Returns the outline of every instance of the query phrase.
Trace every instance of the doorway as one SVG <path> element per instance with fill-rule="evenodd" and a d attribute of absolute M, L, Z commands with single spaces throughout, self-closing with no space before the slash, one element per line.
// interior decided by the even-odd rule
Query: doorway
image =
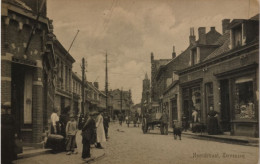
<path fill-rule="evenodd" d="M 31 67 L 19 64 L 12 64 L 11 76 L 12 80 L 11 85 L 11 95 L 12 113 L 15 119 L 15 124 L 14 127 L 16 135 L 17 133 L 18 138 L 22 139 L 25 142 L 31 142 L 32 140 L 32 71 Z"/>
<path fill-rule="evenodd" d="M 229 90 L 230 92 L 229 85 L 229 80 L 227 79 L 220 81 L 220 88 L 221 110 L 221 124 L 223 132 L 227 132 L 231 130 L 230 117 L 230 95 Z"/>

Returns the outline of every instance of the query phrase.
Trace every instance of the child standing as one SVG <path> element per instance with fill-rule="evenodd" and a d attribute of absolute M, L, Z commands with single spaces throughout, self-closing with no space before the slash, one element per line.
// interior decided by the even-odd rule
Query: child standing
<path fill-rule="evenodd" d="M 69 120 L 66 126 L 66 136 L 67 138 L 66 143 L 66 147 L 67 155 L 69 155 L 73 152 L 74 154 L 78 154 L 77 153 L 76 149 L 74 152 L 74 150 L 76 147 L 76 137 L 77 127 L 77 123 L 75 119 L 75 116 L 73 115 L 70 116 L 70 122 Z"/>

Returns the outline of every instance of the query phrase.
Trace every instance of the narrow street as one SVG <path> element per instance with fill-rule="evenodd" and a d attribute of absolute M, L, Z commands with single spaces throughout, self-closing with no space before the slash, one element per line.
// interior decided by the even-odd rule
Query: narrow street
<path fill-rule="evenodd" d="M 92 157 L 105 152 L 105 156 L 94 161 L 91 163 L 104 164 L 137 164 L 142 163 L 157 164 L 161 163 L 166 164 L 174 163 L 183 164 L 188 164 L 194 162 L 204 164 L 212 163 L 213 164 L 224 163 L 233 164 L 256 164 L 258 159 L 258 148 L 249 146 L 236 145 L 211 141 L 193 139 L 183 136 L 181 140 L 174 140 L 172 134 L 163 136 L 159 134 L 159 130 L 156 129 L 147 134 L 143 134 L 141 130 L 141 126 L 135 128 L 131 124 L 129 128 L 124 123 L 122 127 L 116 122 L 110 124 L 109 133 L 109 141 L 101 145 L 105 148 L 102 150 L 94 148 L 91 149 Z M 81 158 L 80 154 L 67 156 L 63 151 L 63 153 L 53 154 L 49 153 L 19 160 L 13 162 L 19 164 L 26 164 L 31 163 L 38 164 L 61 163 L 81 163 L 85 162 Z M 78 135 L 77 140 L 79 151 L 81 153 L 80 135 Z M 224 157 L 223 154 L 229 155 L 231 157 Z"/>

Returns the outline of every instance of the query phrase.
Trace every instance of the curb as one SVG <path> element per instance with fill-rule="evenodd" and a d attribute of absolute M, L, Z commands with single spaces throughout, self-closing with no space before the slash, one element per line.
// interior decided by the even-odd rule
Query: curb
<path fill-rule="evenodd" d="M 227 138 L 214 136 L 208 135 L 194 134 L 182 133 L 183 135 L 188 136 L 195 139 L 207 140 L 212 141 L 228 143 L 233 144 L 243 145 L 247 146 L 251 146 L 258 147 L 259 143 L 257 142 L 253 142 L 249 140 L 242 139 L 236 138 Z"/>
<path fill-rule="evenodd" d="M 18 154 L 18 156 L 17 160 L 27 158 L 33 157 L 39 155 L 45 154 L 52 151 L 51 149 L 32 149 L 34 150 L 38 150 L 40 151 L 32 152 L 29 153 L 29 150 L 28 152 L 26 151 L 20 154 Z"/>

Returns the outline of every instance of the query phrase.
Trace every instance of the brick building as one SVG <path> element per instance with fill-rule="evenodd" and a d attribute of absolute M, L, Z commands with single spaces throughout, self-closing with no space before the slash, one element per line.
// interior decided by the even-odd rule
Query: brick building
<path fill-rule="evenodd" d="M 34 1 L 22 0 L 18 1 L 14 0 L 2 0 L 1 31 L 1 79 L 2 87 L 1 94 L 2 104 L 9 104 L 11 110 L 5 110 L 3 107 L 1 112 L 2 120 L 9 115 L 13 116 L 15 121 L 13 127 L 14 130 L 18 137 L 22 139 L 23 143 L 34 144 L 40 143 L 42 140 L 42 134 L 44 129 L 47 125 L 47 119 L 49 111 L 53 109 L 54 104 L 55 82 L 54 84 L 55 74 L 55 55 L 53 52 L 53 30 L 52 21 L 46 17 L 46 3 L 44 3 L 40 15 L 39 13 L 41 1 Z M 2 135 L 2 143 L 5 143 L 5 137 Z M 36 22 L 37 16 L 39 14 L 39 18 Z M 12 137 L 12 134 L 6 137 Z M 1 125 L 5 125 L 3 121 Z"/>
<path fill-rule="evenodd" d="M 158 102 L 159 100 L 159 94 L 160 90 L 157 85 L 156 80 L 156 76 L 157 72 L 161 66 L 166 64 L 172 59 L 160 59 L 156 60 L 154 59 L 154 55 L 155 54 L 151 53 L 151 101 L 154 102 Z"/>
<path fill-rule="evenodd" d="M 82 90 L 81 85 L 82 87 L 82 81 L 78 75 L 77 74 L 77 73 L 72 72 L 72 86 L 73 102 L 73 106 L 72 111 L 73 109 L 74 113 L 78 115 L 80 112 L 81 114 L 81 110 L 82 96 Z"/>
<path fill-rule="evenodd" d="M 247 136 L 258 137 L 258 123 L 259 83 L 259 71 L 258 67 L 259 55 L 259 39 L 258 35 L 259 23 L 258 19 L 253 18 L 248 20 L 236 19 L 231 22 L 227 19 L 222 21 L 223 29 L 223 35 L 215 39 L 213 43 L 214 47 L 210 47 L 207 52 L 202 51 L 198 45 L 191 50 L 190 62 L 190 66 L 178 72 L 179 76 L 181 105 L 182 110 L 187 113 L 187 117 L 191 118 L 191 109 L 195 108 L 199 110 L 199 115 L 200 121 L 206 124 L 207 122 L 207 115 L 210 106 L 213 106 L 215 111 L 219 112 L 221 125 L 223 130 L 231 133 L 231 135 L 243 135 Z"/>
<path fill-rule="evenodd" d="M 57 74 L 56 82 L 55 101 L 55 107 L 57 107 L 59 111 L 58 110 L 58 114 L 68 117 L 69 113 L 75 113 L 72 111 L 73 103 L 72 82 L 72 65 L 75 61 L 74 59 L 57 39 L 55 39 L 53 44 L 55 56 L 56 56 Z"/>
<path fill-rule="evenodd" d="M 160 89 L 162 90 L 159 92 L 160 102 L 160 107 L 165 110 L 166 110 L 169 115 L 169 124 L 171 127 L 173 122 L 177 123 L 182 121 L 181 120 L 182 112 L 180 106 L 181 104 L 179 100 L 180 99 L 179 88 L 179 76 L 176 74 L 177 70 L 183 69 L 184 68 L 189 64 L 190 52 L 191 49 L 195 43 L 196 38 L 194 34 L 194 28 L 190 28 L 189 45 L 182 53 L 177 56 L 176 55 L 175 51 L 175 47 L 173 47 L 172 58 L 172 60 L 166 64 L 160 67 L 156 75 L 156 82 Z"/>

